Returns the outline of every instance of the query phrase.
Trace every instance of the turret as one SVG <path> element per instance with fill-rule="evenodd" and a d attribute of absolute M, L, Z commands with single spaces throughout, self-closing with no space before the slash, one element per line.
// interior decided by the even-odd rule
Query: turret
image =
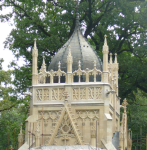
<path fill-rule="evenodd" d="M 38 83 L 38 77 L 37 79 L 38 75 L 37 64 L 38 53 L 38 50 L 36 44 L 36 39 L 34 39 L 34 47 L 32 51 L 32 85 L 34 85 Z"/>

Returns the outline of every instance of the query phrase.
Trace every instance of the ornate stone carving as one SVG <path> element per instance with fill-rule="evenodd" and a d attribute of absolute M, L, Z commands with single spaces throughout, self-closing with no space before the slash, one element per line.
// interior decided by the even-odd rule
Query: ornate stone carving
<path fill-rule="evenodd" d="M 54 121 L 55 123 L 55 119 L 57 121 L 61 113 L 61 111 L 40 111 L 38 112 L 39 120 L 42 119 L 42 116 L 44 120 L 46 120 L 51 119 L 53 123 Z"/>
<path fill-rule="evenodd" d="M 86 88 L 80 88 L 80 99 L 86 99 Z"/>
<path fill-rule="evenodd" d="M 49 89 L 36 89 L 36 97 L 37 101 L 45 101 L 49 100 Z"/>
<path fill-rule="evenodd" d="M 102 97 L 102 87 L 86 87 L 88 88 L 84 87 L 80 87 L 82 88 L 73 88 L 73 100 L 84 100 L 88 99 L 86 100 L 93 99 L 101 99 Z"/>
<path fill-rule="evenodd" d="M 72 145 L 77 144 L 77 140 L 75 135 L 74 130 L 72 126 L 71 122 L 66 112 L 63 118 L 59 128 L 58 129 L 57 135 L 55 137 L 54 145 L 58 145 L 62 143 L 62 145 Z"/>
<path fill-rule="evenodd" d="M 52 100 L 58 100 L 58 89 L 56 88 L 57 89 L 52 89 Z"/>
<path fill-rule="evenodd" d="M 65 89 L 63 88 L 59 88 L 59 100 L 63 100 L 64 98 L 63 93 L 64 95 Z"/>
<path fill-rule="evenodd" d="M 37 100 L 42 101 L 42 89 L 38 89 L 36 90 L 37 94 Z"/>
<path fill-rule="evenodd" d="M 76 113 L 77 118 L 85 119 L 89 118 L 91 120 L 95 119 L 96 121 L 99 117 L 99 110 L 77 110 Z"/>
<path fill-rule="evenodd" d="M 73 88 L 73 100 L 79 100 L 79 88 Z"/>
<path fill-rule="evenodd" d="M 44 93 L 43 98 L 44 101 L 49 100 L 49 89 L 44 89 Z"/>
<path fill-rule="evenodd" d="M 63 94 L 65 90 L 65 88 L 56 88 L 52 89 L 52 100 L 63 100 L 64 99 Z"/>
<path fill-rule="evenodd" d="M 88 98 L 90 99 L 94 99 L 94 87 L 90 87 L 89 89 L 88 87 Z"/>
<path fill-rule="evenodd" d="M 101 99 L 102 97 L 102 88 L 100 87 L 96 87 L 96 99 Z"/>

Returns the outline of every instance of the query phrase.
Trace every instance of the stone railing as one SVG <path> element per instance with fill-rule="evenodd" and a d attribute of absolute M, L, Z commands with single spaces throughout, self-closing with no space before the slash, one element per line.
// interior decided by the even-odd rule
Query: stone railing
<path fill-rule="evenodd" d="M 46 71 L 46 67 L 45 64 L 43 64 L 40 70 L 40 73 L 38 75 L 38 83 L 40 84 L 51 83 L 49 84 L 56 83 L 67 83 L 67 72 L 66 74 L 63 70 L 62 72 L 60 68 L 61 63 L 59 61 L 58 66 L 58 71 L 52 71 L 54 70 Z M 101 76 L 102 72 L 101 71 L 96 69 L 96 64 L 94 61 L 94 68 L 93 70 L 89 70 L 88 68 L 85 70 L 81 70 L 80 60 L 79 62 L 79 66 L 78 70 L 75 71 L 69 74 L 71 74 L 71 82 L 101 82 Z"/>
<path fill-rule="evenodd" d="M 98 85 L 92 86 L 88 85 L 90 86 L 84 87 L 86 86 L 73 86 L 69 88 L 69 87 L 67 88 L 71 91 L 71 95 L 70 99 L 71 101 L 75 101 L 80 100 L 80 101 L 85 100 L 101 100 L 102 98 L 102 86 L 96 86 Z M 44 88 L 36 88 L 35 91 L 35 98 L 36 102 L 53 101 L 64 101 L 64 97 L 65 89 L 67 87 L 48 87 Z"/>

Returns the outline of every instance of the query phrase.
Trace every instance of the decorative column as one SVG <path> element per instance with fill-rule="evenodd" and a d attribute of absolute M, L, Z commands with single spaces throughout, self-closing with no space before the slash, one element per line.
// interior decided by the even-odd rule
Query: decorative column
<path fill-rule="evenodd" d="M 66 82 L 69 83 L 71 83 L 73 81 L 72 76 L 72 68 L 73 58 L 72 60 L 70 45 L 69 48 L 69 52 L 67 58 L 67 78 Z"/>
<path fill-rule="evenodd" d="M 103 82 L 107 82 L 108 84 L 108 57 L 109 49 L 107 44 L 107 40 L 106 37 L 107 37 L 105 34 L 105 38 L 103 48 Z"/>
<path fill-rule="evenodd" d="M 36 44 L 36 39 L 34 39 L 34 47 L 32 51 L 32 85 L 38 84 L 38 74 L 37 65 L 38 51 Z"/>
<path fill-rule="evenodd" d="M 21 125 L 20 132 L 18 136 L 18 148 L 19 148 L 23 145 L 24 141 L 24 136 L 22 132 L 22 123 Z"/>

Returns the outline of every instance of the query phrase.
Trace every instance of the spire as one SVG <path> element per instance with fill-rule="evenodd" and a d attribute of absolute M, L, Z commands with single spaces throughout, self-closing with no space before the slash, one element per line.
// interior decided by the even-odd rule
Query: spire
<path fill-rule="evenodd" d="M 127 106 L 128 104 L 126 98 L 125 98 L 122 105 L 124 106 L 124 113 L 126 113 Z"/>
<path fill-rule="evenodd" d="M 117 53 L 115 53 L 115 63 L 117 63 Z"/>
<path fill-rule="evenodd" d="M 79 0 L 75 0 L 76 2 L 76 24 L 75 28 L 78 28 L 79 26 L 79 14 L 78 10 L 79 6 Z"/>
<path fill-rule="evenodd" d="M 32 56 L 34 56 L 38 57 L 38 51 L 36 41 L 37 39 L 35 37 L 34 42 L 34 46 L 32 52 Z"/>
<path fill-rule="evenodd" d="M 39 83 L 38 82 L 37 76 L 38 74 L 37 66 L 38 54 L 38 50 L 36 44 L 36 40 L 37 40 L 35 37 L 34 42 L 34 46 L 32 50 L 32 85 L 35 84 Z"/>
<path fill-rule="evenodd" d="M 46 72 L 46 67 L 45 60 L 45 56 L 43 56 L 43 62 L 41 67 L 40 72 Z"/>
<path fill-rule="evenodd" d="M 110 53 L 110 64 L 112 64 L 112 53 Z"/>
<path fill-rule="evenodd" d="M 68 57 L 71 57 L 71 53 L 70 44 L 69 46 L 69 50 Z"/>
<path fill-rule="evenodd" d="M 43 65 L 45 65 L 45 56 L 43 56 Z"/>
<path fill-rule="evenodd" d="M 71 53 L 70 44 L 69 46 L 69 50 L 67 58 L 67 71 L 68 73 L 72 73 L 72 65 L 73 61 Z"/>
<path fill-rule="evenodd" d="M 103 82 L 108 82 L 108 57 L 109 49 L 107 43 L 107 35 L 105 35 L 104 38 L 103 53 Z"/>
<path fill-rule="evenodd" d="M 59 60 L 58 66 L 58 70 L 60 70 L 61 66 L 61 64 Z"/>
<path fill-rule="evenodd" d="M 80 59 L 78 63 L 79 65 L 79 69 L 81 69 L 81 63 Z"/>
<path fill-rule="evenodd" d="M 107 43 L 107 35 L 104 35 L 104 42 L 103 49 L 103 53 L 108 53 L 109 51 L 109 49 Z"/>
<path fill-rule="evenodd" d="M 107 43 L 107 35 L 104 35 L 104 39 L 105 37 L 104 42 L 104 46 L 108 46 Z"/>
<path fill-rule="evenodd" d="M 34 49 L 37 49 L 36 42 L 37 39 L 35 37 L 34 42 Z"/>
<path fill-rule="evenodd" d="M 96 69 L 96 60 L 94 60 L 94 69 Z"/>

